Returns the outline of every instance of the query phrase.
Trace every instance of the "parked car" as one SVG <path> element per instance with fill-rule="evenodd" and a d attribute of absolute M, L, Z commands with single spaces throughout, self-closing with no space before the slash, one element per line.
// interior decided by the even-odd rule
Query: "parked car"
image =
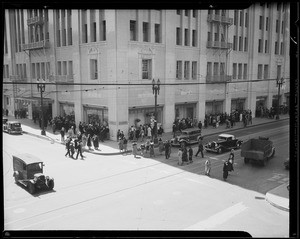
<path fill-rule="evenodd" d="M 218 137 L 217 141 L 211 141 L 204 145 L 204 149 L 209 152 L 219 153 L 219 154 L 224 152 L 229 151 L 232 149 L 237 149 L 241 146 L 243 141 L 242 140 L 238 140 L 234 135 L 228 134 L 220 134 Z"/>
<path fill-rule="evenodd" d="M 288 158 L 284 161 L 284 165 L 285 169 L 289 170 L 290 164 L 289 166 L 290 162 L 289 158 Z"/>
<path fill-rule="evenodd" d="M 25 154 L 13 155 L 13 169 L 14 171 L 13 176 L 15 180 L 16 183 L 19 183 L 25 186 L 31 194 L 35 194 L 36 190 L 41 189 L 52 190 L 54 187 L 54 179 L 44 175 L 43 172 L 44 163 L 38 158 L 30 154 Z"/>
<path fill-rule="evenodd" d="M 275 154 L 275 147 L 273 146 L 273 142 L 267 137 L 259 137 L 258 139 L 254 138 L 250 139 L 242 145 L 241 154 L 242 157 L 244 157 L 244 163 L 246 164 L 250 161 L 254 161 L 259 162 L 264 166 L 265 166 L 267 161 L 272 158 Z"/>
<path fill-rule="evenodd" d="M 8 121 L 8 118 L 3 118 L 3 125 L 7 123 L 6 122 Z"/>
<path fill-rule="evenodd" d="M 22 130 L 21 123 L 17 121 L 7 121 L 3 126 L 3 131 L 8 133 L 11 134 L 13 133 L 22 134 Z"/>
<path fill-rule="evenodd" d="M 181 146 L 181 147 L 196 143 L 198 142 L 199 137 L 202 137 L 200 129 L 192 128 L 187 128 L 189 129 L 182 130 L 179 135 L 172 139 L 171 140 L 171 145 L 174 146 Z"/>

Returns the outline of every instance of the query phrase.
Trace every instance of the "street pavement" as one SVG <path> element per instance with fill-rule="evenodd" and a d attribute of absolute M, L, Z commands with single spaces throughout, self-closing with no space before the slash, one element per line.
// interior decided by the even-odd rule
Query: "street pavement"
<path fill-rule="evenodd" d="M 42 135 L 38 123 L 34 123 L 33 120 L 27 119 L 16 119 L 12 116 L 7 116 L 9 121 L 15 120 L 19 121 L 22 125 L 23 133 L 38 137 L 50 141 L 53 145 L 54 143 L 65 144 L 61 140 L 60 134 L 57 130 L 54 134 L 52 128 L 48 126 L 46 130 L 46 136 Z M 288 183 L 280 185 L 279 187 L 273 189 L 266 193 L 266 200 L 272 205 L 282 210 L 289 211 L 289 192 L 287 188 Z M 85 148 L 84 152 L 108 156 L 113 155 L 122 154 L 118 148 L 118 142 L 110 140 L 106 140 L 105 142 L 99 142 L 99 150 L 92 149 L 92 150 Z M 236 130 L 240 129 L 244 127 L 242 122 L 237 122 L 233 128 L 227 129 L 225 125 L 222 125 L 217 128 L 211 126 L 202 129 L 202 134 L 204 137 L 206 136 L 223 133 L 230 133 Z M 277 120 L 276 119 L 258 118 L 253 118 L 252 123 L 246 127 L 252 127 L 256 125 L 267 124 Z M 172 132 L 167 133 L 163 133 L 161 137 L 163 141 L 167 140 L 172 138 Z M 286 114 L 284 115 L 280 115 L 280 120 L 288 120 L 290 115 Z M 128 153 L 132 152 L 130 151 L 131 145 L 129 141 L 128 148 Z M 139 141 L 138 144 L 142 144 Z"/>

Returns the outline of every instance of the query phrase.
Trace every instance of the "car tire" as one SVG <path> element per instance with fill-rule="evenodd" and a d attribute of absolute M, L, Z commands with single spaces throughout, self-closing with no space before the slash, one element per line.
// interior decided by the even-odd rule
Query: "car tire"
<path fill-rule="evenodd" d="M 27 186 L 28 188 L 28 190 L 30 194 L 34 194 L 35 192 L 35 187 L 33 183 L 29 182 Z"/>
<path fill-rule="evenodd" d="M 221 154 L 222 152 L 222 148 L 219 148 L 217 152 L 219 153 L 217 154 Z"/>
<path fill-rule="evenodd" d="M 54 188 L 54 180 L 53 179 L 49 179 L 47 182 L 48 189 L 51 190 Z"/>

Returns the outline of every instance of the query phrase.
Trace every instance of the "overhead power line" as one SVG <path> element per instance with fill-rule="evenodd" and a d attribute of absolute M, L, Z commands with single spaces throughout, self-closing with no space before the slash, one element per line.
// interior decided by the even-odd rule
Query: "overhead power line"
<path fill-rule="evenodd" d="M 148 85 L 152 86 L 152 81 L 148 83 L 96 83 L 83 83 L 63 82 L 46 82 L 42 84 L 49 85 L 57 85 L 57 86 L 61 85 L 78 86 L 83 86 L 81 85 L 88 86 L 100 86 L 104 85 L 111 86 L 139 86 Z M 208 82 L 188 82 L 164 83 L 160 83 L 160 85 L 196 85 L 217 84 L 232 84 L 250 82 L 258 82 L 271 81 L 275 81 L 278 79 L 264 79 L 260 80 L 244 80 L 228 81 L 220 82 L 222 81 Z M 27 82 L 16 81 L 12 82 L 3 82 L 3 84 L 7 85 L 11 84 L 26 85 L 35 85 L 38 83 L 34 82 Z"/>

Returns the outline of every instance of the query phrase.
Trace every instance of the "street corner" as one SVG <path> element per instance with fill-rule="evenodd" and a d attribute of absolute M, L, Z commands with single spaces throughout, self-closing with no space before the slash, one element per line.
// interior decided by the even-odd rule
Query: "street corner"
<path fill-rule="evenodd" d="M 289 183 L 285 183 L 273 189 L 266 193 L 266 200 L 272 205 L 280 209 L 285 211 L 289 211 Z"/>

